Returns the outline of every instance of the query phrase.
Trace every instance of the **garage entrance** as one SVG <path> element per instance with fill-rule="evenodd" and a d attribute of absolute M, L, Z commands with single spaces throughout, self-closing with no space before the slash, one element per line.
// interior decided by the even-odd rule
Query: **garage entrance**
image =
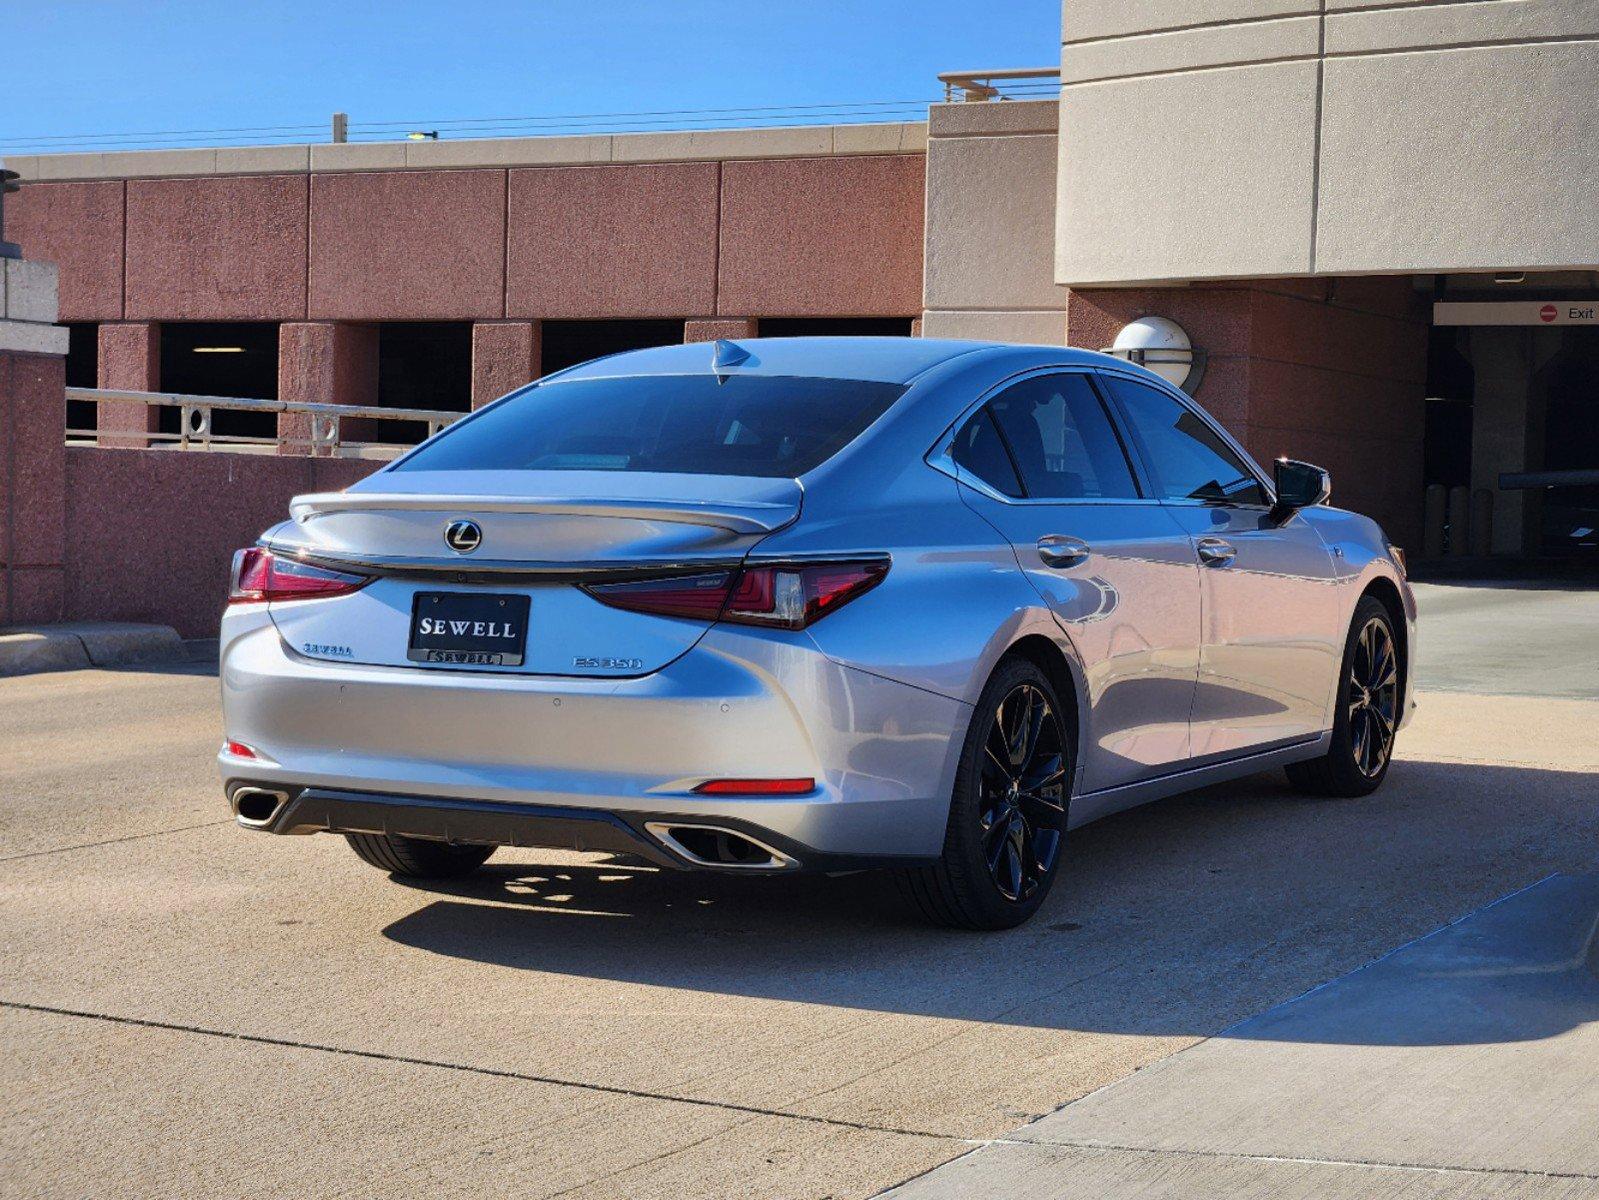
<path fill-rule="evenodd" d="M 1430 352 L 1425 457 L 1432 515 L 1429 537 L 1437 544 L 1439 515 L 1443 515 L 1442 548 L 1450 555 L 1493 555 L 1599 564 L 1599 301 L 1568 297 L 1525 301 L 1453 301 L 1436 303 Z"/>

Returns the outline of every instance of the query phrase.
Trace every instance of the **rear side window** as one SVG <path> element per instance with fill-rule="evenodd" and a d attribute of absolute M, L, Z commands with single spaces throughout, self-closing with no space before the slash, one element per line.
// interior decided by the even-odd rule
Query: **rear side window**
<path fill-rule="evenodd" d="M 1004 495 L 1020 497 L 1024 494 L 1009 454 L 988 410 L 984 407 L 958 433 L 951 448 L 951 457 L 955 463 Z"/>
<path fill-rule="evenodd" d="M 1089 380 L 1080 374 L 1034 376 L 1015 385 L 991 400 L 989 407 L 1010 448 L 1029 497 L 1048 499 L 1108 499 L 1137 498 L 1139 494 L 1127 457 L 1105 411 Z"/>
<path fill-rule="evenodd" d="M 822 378 L 687 376 L 648 376 L 562 381 L 538 385 L 440 434 L 393 468 L 402 471 L 505 470 L 653 472 L 762 477 L 794 477 L 812 470 L 857 437 L 905 391 L 902 385 Z"/>
<path fill-rule="evenodd" d="M 1267 504 L 1266 494 L 1252 471 L 1205 420 L 1178 401 L 1152 387 L 1116 376 L 1103 376 L 1103 380 L 1126 414 L 1130 431 L 1151 474 L 1158 494 L 1161 498 L 1255 505 Z"/>

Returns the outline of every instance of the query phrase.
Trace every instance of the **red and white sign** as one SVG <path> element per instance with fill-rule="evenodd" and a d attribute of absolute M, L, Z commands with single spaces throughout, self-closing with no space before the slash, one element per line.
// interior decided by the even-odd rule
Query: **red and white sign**
<path fill-rule="evenodd" d="M 1595 325 L 1599 325 L 1599 301 L 1549 301 L 1532 300 L 1528 301 L 1464 302 L 1441 301 L 1434 304 L 1432 324 L 1440 326 Z"/>

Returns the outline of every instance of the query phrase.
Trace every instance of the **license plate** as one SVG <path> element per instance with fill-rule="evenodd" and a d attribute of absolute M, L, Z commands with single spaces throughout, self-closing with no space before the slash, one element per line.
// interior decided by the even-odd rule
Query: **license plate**
<path fill-rule="evenodd" d="M 408 658 L 414 662 L 448 665 L 516 666 L 523 664 L 531 598 L 517 595 L 420 592 L 414 596 Z"/>

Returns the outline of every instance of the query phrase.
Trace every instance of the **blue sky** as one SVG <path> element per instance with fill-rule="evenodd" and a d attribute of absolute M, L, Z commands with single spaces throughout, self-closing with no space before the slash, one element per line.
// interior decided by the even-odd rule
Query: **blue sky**
<path fill-rule="evenodd" d="M 389 122 L 394 130 L 441 127 L 447 137 L 493 132 L 440 123 L 492 117 L 570 118 L 558 132 L 595 128 L 658 128 L 782 122 L 674 111 L 847 103 L 838 120 L 910 118 L 915 111 L 865 107 L 865 102 L 918 101 L 938 95 L 938 71 L 1058 63 L 1059 0 L 901 0 L 731 2 L 727 0 L 552 0 L 519 4 L 468 0 L 452 3 L 299 3 L 13 0 L 0 17 L 5 79 L 0 116 L 0 155 L 71 149 L 325 139 L 329 113 L 348 111 L 354 138 L 375 136 L 363 124 Z M 648 113 L 629 122 L 603 114 Z M 531 124 L 504 132 L 538 132 Z"/>

